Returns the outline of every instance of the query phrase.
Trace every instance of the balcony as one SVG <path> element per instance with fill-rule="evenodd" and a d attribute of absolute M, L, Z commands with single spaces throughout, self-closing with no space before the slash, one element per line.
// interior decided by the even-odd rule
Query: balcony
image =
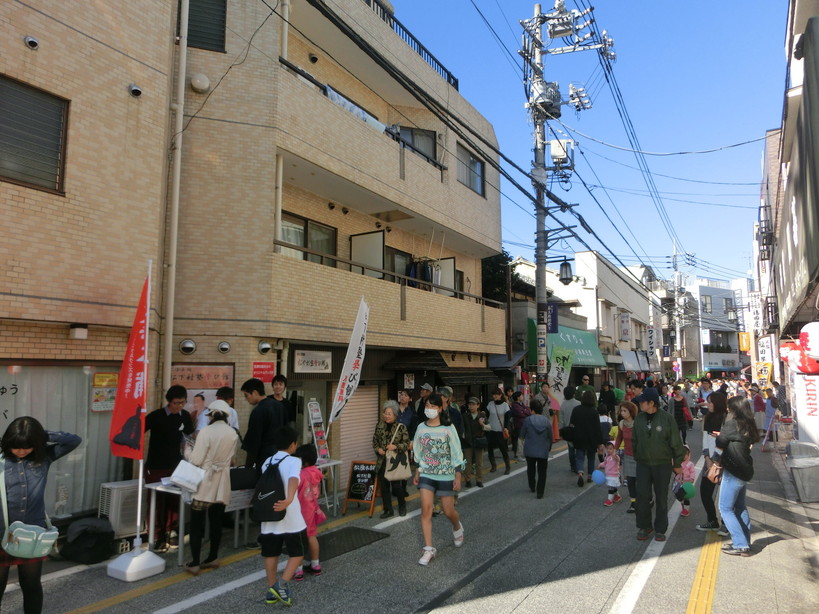
<path fill-rule="evenodd" d="M 285 159 L 285 182 L 330 200 L 341 203 L 399 228 L 422 236 L 445 233 L 448 247 L 467 255 L 482 259 L 500 250 L 499 210 L 487 204 L 487 200 L 455 181 L 453 172 L 444 182 L 445 166 L 418 153 L 380 121 L 378 109 L 371 109 L 321 82 L 304 69 L 280 58 L 281 67 L 278 92 L 278 113 L 281 128 L 277 135 L 277 147 Z M 463 221 L 465 207 L 472 211 L 468 226 Z"/>
<path fill-rule="evenodd" d="M 462 352 L 505 353 L 505 310 L 503 304 L 474 295 L 427 283 L 422 287 L 410 287 L 408 277 L 393 272 L 376 269 L 335 256 L 331 257 L 293 245 L 276 242 L 281 246 L 304 251 L 312 256 L 335 262 L 338 266 L 359 269 L 354 272 L 278 254 L 271 255 L 271 271 L 277 280 L 299 280 L 298 304 L 281 304 L 282 296 L 276 289 L 271 301 L 277 310 L 277 321 L 282 327 L 281 337 L 325 343 L 347 343 L 360 297 L 364 296 L 370 307 L 368 345 L 384 347 L 426 349 L 446 346 L 447 350 Z M 393 281 L 371 277 L 373 273 L 389 275 Z"/>
<path fill-rule="evenodd" d="M 774 333 L 779 327 L 779 323 L 778 304 L 775 296 L 769 296 L 765 298 L 763 318 L 765 326 L 764 327 L 768 333 Z"/>
<path fill-rule="evenodd" d="M 456 90 L 458 90 L 458 79 L 441 64 L 420 42 L 419 40 L 394 17 L 394 11 L 379 0 L 361 0 L 367 5 L 371 7 L 375 14 L 379 16 L 386 24 L 420 56 L 445 80 Z"/>

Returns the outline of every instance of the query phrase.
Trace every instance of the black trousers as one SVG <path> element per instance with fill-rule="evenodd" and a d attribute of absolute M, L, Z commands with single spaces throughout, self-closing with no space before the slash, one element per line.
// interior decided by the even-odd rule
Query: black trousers
<path fill-rule="evenodd" d="M 652 513 L 650 503 L 653 492 L 654 506 L 654 514 L 653 529 L 658 533 L 664 534 L 668 527 L 668 489 L 672 471 L 671 461 L 666 464 L 654 465 L 648 465 L 638 462 L 636 479 L 637 501 L 636 524 L 638 529 L 652 529 Z"/>
<path fill-rule="evenodd" d="M 707 515 L 707 519 L 709 523 L 716 522 L 717 518 L 716 508 L 714 500 L 714 493 L 717 486 L 706 477 L 706 472 L 704 469 L 701 476 L 699 489 L 701 497 L 701 501 L 704 509 Z"/>
<path fill-rule="evenodd" d="M 537 458 L 526 456 L 527 466 L 527 472 L 528 482 L 530 490 L 535 491 L 538 498 L 543 497 L 547 475 L 548 462 L 548 458 Z"/>
<path fill-rule="evenodd" d="M 404 489 L 404 481 L 389 482 L 384 476 L 386 468 L 386 460 L 381 466 L 378 473 L 378 477 L 381 491 L 383 511 L 392 511 L 392 496 L 394 495 L 398 501 L 399 508 L 404 508 L 405 504 Z"/>
<path fill-rule="evenodd" d="M 191 509 L 191 518 L 189 539 L 192 556 L 192 563 L 196 565 L 200 564 L 201 548 L 205 530 L 205 520 L 206 514 L 209 524 L 209 555 L 206 560 L 212 561 L 217 559 L 223 529 L 222 519 L 226 505 L 219 503 L 213 503 L 206 509 Z"/>
<path fill-rule="evenodd" d="M 507 469 L 510 465 L 507 441 L 503 437 L 502 432 L 496 431 L 491 431 L 487 433 L 488 445 L 488 455 L 491 467 L 496 469 L 496 464 L 494 452 L 495 448 L 499 448 Z"/>

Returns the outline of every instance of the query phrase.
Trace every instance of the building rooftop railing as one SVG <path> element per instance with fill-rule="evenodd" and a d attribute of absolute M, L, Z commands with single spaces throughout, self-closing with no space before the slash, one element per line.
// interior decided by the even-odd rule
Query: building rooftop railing
<path fill-rule="evenodd" d="M 393 29 L 393 31 L 424 59 L 433 69 L 453 87 L 458 90 L 458 80 L 402 23 L 395 18 L 392 10 L 388 8 L 379 0 L 361 0 L 366 4 L 371 7 L 374 12 L 378 16 Z"/>

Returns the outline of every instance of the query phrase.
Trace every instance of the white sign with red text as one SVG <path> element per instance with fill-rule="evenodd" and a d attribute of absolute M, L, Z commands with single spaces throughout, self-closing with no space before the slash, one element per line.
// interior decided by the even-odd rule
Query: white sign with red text
<path fill-rule="evenodd" d="M 798 427 L 798 440 L 807 441 L 819 444 L 819 375 L 807 375 L 792 372 L 792 407 Z"/>

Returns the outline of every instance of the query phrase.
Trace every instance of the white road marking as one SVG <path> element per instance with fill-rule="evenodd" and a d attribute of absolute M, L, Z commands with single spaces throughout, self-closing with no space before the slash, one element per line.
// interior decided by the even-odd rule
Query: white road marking
<path fill-rule="evenodd" d="M 608 614 L 631 614 L 664 548 L 667 541 L 662 542 L 652 541 L 648 546 L 643 556 L 634 569 L 618 595 Z M 668 517 L 668 528 L 665 536 L 670 537 L 680 516 L 674 505 L 669 508 Z M 701 457 L 695 467 L 695 482 L 701 471 L 705 459 Z"/>

